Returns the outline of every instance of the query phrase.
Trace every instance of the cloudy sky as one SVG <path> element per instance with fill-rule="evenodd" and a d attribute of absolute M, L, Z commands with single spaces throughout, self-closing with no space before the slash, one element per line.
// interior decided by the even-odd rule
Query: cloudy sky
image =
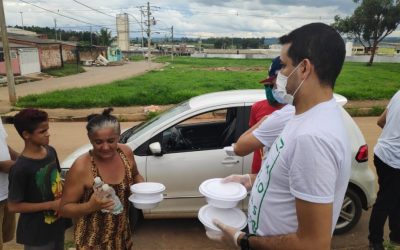
<path fill-rule="evenodd" d="M 150 1 L 152 17 L 156 20 L 156 25 L 152 26 L 153 36 L 164 37 L 171 37 L 171 26 L 174 26 L 174 38 L 183 36 L 195 38 L 218 37 L 276 37 L 289 32 L 293 29 L 307 23 L 316 22 L 332 23 L 334 15 L 346 16 L 351 15 L 357 5 L 351 0 L 170 0 L 166 1 L 158 0 Z M 147 2 L 128 0 L 4 0 L 4 5 L 7 25 L 21 25 L 22 21 L 26 25 L 54 27 L 56 18 L 57 26 L 66 30 L 72 29 L 77 30 L 97 30 L 103 27 L 111 29 L 115 35 L 115 15 L 128 12 L 130 24 L 130 37 L 141 37 L 141 15 L 140 6 L 147 6 Z M 393 35 L 400 36 L 400 32 L 398 31 Z"/>

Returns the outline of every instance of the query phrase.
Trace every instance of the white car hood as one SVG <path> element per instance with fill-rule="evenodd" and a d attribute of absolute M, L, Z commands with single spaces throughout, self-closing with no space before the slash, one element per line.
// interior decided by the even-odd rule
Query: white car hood
<path fill-rule="evenodd" d="M 81 155 L 87 152 L 91 149 L 92 149 L 92 145 L 89 143 L 82 146 L 69 155 L 61 164 L 61 168 L 64 169 L 69 169 L 72 165 L 75 160 Z"/>

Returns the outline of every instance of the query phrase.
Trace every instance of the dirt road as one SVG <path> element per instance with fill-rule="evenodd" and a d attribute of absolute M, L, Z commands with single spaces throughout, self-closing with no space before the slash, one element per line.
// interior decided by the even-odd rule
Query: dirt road
<path fill-rule="evenodd" d="M 150 220 L 144 222 L 138 229 L 134 237 L 135 243 L 135 249 L 153 250 L 154 249 L 227 249 L 227 248 L 206 238 L 203 227 L 197 219 L 175 219 L 171 220 Z M 86 123 L 78 122 L 73 123 L 50 123 L 50 130 L 51 135 L 50 142 L 57 150 L 59 154 L 60 160 L 62 160 L 75 149 L 87 142 L 86 132 L 84 127 Z M 332 243 L 332 249 L 366 249 L 368 245 L 367 235 L 368 233 L 368 223 L 370 211 L 363 213 L 361 220 L 353 230 L 346 234 L 338 236 L 334 236 Z M 380 133 L 380 129 L 376 125 L 377 117 L 360 117 L 355 119 L 366 139 L 369 146 L 369 155 L 372 160 L 373 148 Z M 19 138 L 12 125 L 8 124 L 4 126 L 9 134 L 8 143 L 17 150 L 22 150 L 22 140 Z M 22 247 L 12 243 L 7 243 L 4 249 L 22 249 Z M 127 128 L 133 125 L 133 123 L 122 123 L 123 128 Z M 67 235 L 67 240 L 72 241 L 70 230 Z M 372 162 L 369 167 L 373 168 Z"/>

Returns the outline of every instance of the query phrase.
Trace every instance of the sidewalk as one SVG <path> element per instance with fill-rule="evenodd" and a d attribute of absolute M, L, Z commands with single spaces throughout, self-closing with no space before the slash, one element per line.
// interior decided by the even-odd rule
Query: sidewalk
<path fill-rule="evenodd" d="M 86 117 L 91 114 L 96 113 L 101 113 L 104 108 L 73 109 L 41 109 L 46 111 L 49 115 L 49 119 L 52 121 L 63 122 L 67 122 L 86 121 Z M 144 110 L 146 108 L 143 106 L 131 106 L 129 107 L 114 107 L 113 115 L 119 118 L 120 121 L 142 121 L 147 119 L 147 116 Z M 375 101 L 350 101 L 344 106 L 346 110 L 351 111 L 355 111 L 359 116 L 363 116 L 363 114 L 368 114 L 369 111 L 377 107 L 385 108 L 390 100 L 377 100 Z M 8 111 L 0 115 L 2 118 L 4 123 L 10 123 L 10 118 L 14 116 L 18 111 L 14 110 L 8 109 Z M 167 105 L 163 106 L 160 106 L 160 110 L 162 111 L 172 106 L 173 105 Z"/>

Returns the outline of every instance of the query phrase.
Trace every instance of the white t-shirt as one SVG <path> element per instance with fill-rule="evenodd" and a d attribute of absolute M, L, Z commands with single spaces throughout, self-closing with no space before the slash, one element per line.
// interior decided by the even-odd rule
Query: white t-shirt
<path fill-rule="evenodd" d="M 295 109 L 293 105 L 287 104 L 279 110 L 277 110 L 270 114 L 260 125 L 260 126 L 253 131 L 253 136 L 257 138 L 264 146 L 264 157 L 266 157 L 270 148 L 277 137 L 279 136 L 289 120 L 293 117 L 295 113 Z"/>
<path fill-rule="evenodd" d="M 293 233 L 297 232 L 298 224 L 295 203 L 295 198 L 315 203 L 333 203 L 332 228 L 332 234 L 335 227 L 349 180 L 351 167 L 351 151 L 342 116 L 342 111 L 334 99 L 321 103 L 304 113 L 293 117 L 287 124 L 270 149 L 269 153 L 258 174 L 252 189 L 248 210 L 248 224 L 250 232 L 262 236 L 267 236 Z"/>
<path fill-rule="evenodd" d="M 398 91 L 392 98 L 387 107 L 387 111 L 386 122 L 381 134 L 374 149 L 374 153 L 385 163 L 393 168 L 400 169 L 400 91 Z"/>
<path fill-rule="evenodd" d="M 0 118 L 0 161 L 10 160 L 11 159 L 8 148 L 6 140 L 7 134 L 2 123 Z M 0 172 L 0 201 L 7 199 L 8 195 L 8 173 Z"/>

